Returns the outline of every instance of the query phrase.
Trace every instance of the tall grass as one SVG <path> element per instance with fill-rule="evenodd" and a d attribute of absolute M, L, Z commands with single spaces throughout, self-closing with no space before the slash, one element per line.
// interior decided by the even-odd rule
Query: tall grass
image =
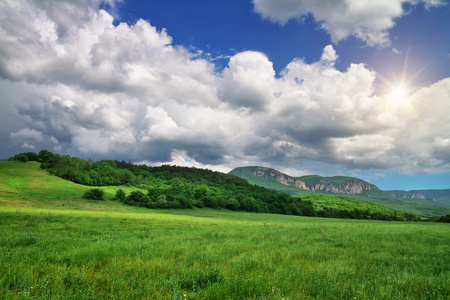
<path fill-rule="evenodd" d="M 177 211 L 103 212 L 0 207 L 0 294 L 6 299 L 38 298 L 43 299 L 245 299 L 447 299 L 450 294 L 450 240 L 448 224 L 324 219 L 208 210 Z"/>

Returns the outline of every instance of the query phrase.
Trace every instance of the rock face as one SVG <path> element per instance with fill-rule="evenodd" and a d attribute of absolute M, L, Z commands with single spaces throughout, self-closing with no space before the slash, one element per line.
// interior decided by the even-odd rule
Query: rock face
<path fill-rule="evenodd" d="M 415 199 L 426 200 L 426 197 L 423 195 L 419 193 L 390 193 L 389 195 L 393 197 L 401 198 L 406 199 Z"/>
<path fill-rule="evenodd" d="M 363 193 L 363 191 L 367 190 L 371 190 L 373 189 L 378 190 L 377 187 L 364 181 L 356 179 L 353 179 L 348 182 L 344 184 L 335 186 L 336 185 L 331 184 L 328 180 L 324 178 L 322 183 L 310 187 L 309 186 L 305 187 L 311 191 L 317 191 L 317 190 L 335 193 L 346 194 L 359 194 Z"/>
<path fill-rule="evenodd" d="M 232 174 L 249 179 L 248 176 L 263 177 L 270 180 L 275 180 L 284 185 L 300 188 L 311 191 L 322 191 L 339 194 L 360 194 L 367 190 L 379 190 L 376 186 L 365 181 L 356 178 L 339 176 L 335 177 L 306 176 L 300 177 L 292 177 L 270 168 L 262 167 L 244 167 L 242 168 L 237 168 L 230 172 Z"/>
<path fill-rule="evenodd" d="M 304 182 L 299 179 L 294 178 L 289 176 L 287 176 L 278 171 L 268 168 L 260 167 L 259 166 L 257 170 L 253 172 L 253 175 L 257 177 L 261 177 L 272 178 L 285 185 L 298 187 L 299 188 L 307 189 L 305 182 Z"/>

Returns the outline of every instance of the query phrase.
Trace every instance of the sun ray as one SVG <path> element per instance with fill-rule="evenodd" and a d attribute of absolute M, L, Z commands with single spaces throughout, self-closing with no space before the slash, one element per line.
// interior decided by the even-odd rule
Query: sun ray
<path fill-rule="evenodd" d="M 382 95 L 389 94 L 393 96 L 398 96 L 400 101 L 404 98 L 409 96 L 422 87 L 426 85 L 420 84 L 415 83 L 417 79 L 424 71 L 428 67 L 429 63 L 426 64 L 414 72 L 410 74 L 410 50 L 408 47 L 404 60 L 402 68 L 400 74 L 391 66 L 392 74 L 392 80 L 386 77 L 379 73 L 377 73 L 377 77 L 380 83 L 376 84 L 377 89 Z"/>

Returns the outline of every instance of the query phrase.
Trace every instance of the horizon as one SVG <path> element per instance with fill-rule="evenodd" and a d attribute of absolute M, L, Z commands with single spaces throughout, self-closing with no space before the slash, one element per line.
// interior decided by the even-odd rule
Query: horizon
<path fill-rule="evenodd" d="M 249 165 L 266 166 L 294 177 L 309 175 L 355 177 L 369 182 L 384 190 L 450 189 L 450 13 L 450 3 L 437 0 L 397 0 L 368 2 L 356 7 L 350 2 L 323 1 L 319 4 L 301 1 L 233 0 L 224 2 L 167 0 L 163 1 L 111 0 L 43 2 L 21 0 L 0 4 L 0 40 L 3 46 L 0 52 L 0 97 L 3 108 L 0 114 L 0 157 L 9 157 L 22 152 L 38 152 L 42 149 L 82 158 L 123 160 L 150 165 L 171 164 L 209 169 L 226 173 L 237 167 Z"/>
<path fill-rule="evenodd" d="M 258 167 L 272 169 L 294 178 L 300 178 L 304 176 L 317 176 L 326 178 L 329 177 L 348 177 L 355 178 L 361 180 L 367 181 L 369 183 L 373 184 L 371 182 L 358 177 L 341 175 L 325 176 L 318 174 L 307 174 L 299 176 L 294 176 L 291 174 L 282 172 L 274 168 L 258 165 L 247 166 L 242 166 L 236 167 L 228 171 L 214 170 L 209 169 L 204 167 L 196 167 L 194 168 L 206 169 L 211 171 L 220 172 L 226 174 L 230 173 L 236 169 L 241 168 L 254 167 Z M 375 184 L 380 190 L 387 191 L 399 191 L 408 192 L 426 190 L 450 190 L 450 188 L 429 188 L 429 185 L 422 188 L 406 189 L 401 189 L 395 188 L 395 185 L 388 189 L 384 188 L 381 188 Z M 412 183 L 409 181 L 414 180 L 414 176 L 410 176 L 410 178 L 404 177 L 403 176 L 403 180 L 408 180 L 409 182 L 407 186 L 412 186 L 416 187 L 421 185 L 416 183 Z M 151 165 L 144 163 L 135 163 L 131 162 L 132 164 L 139 165 L 143 165 L 151 167 L 159 167 L 165 164 Z M 180 165 L 168 163 L 167 165 L 183 167 L 193 167 L 195 166 L 184 165 Z M 0 159 L 0 161 L 6 161 L 10 158 L 3 158 L 5 159 Z M 37 154 L 38 152 L 29 151 Z M 63 153 L 58 155 L 64 155 Z"/>

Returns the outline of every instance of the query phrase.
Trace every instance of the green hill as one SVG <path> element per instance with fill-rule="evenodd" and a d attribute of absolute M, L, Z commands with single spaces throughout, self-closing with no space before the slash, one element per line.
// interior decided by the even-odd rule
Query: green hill
<path fill-rule="evenodd" d="M 141 189 L 133 187 L 121 187 L 115 186 L 101 187 L 105 192 L 105 201 L 90 201 L 82 198 L 82 196 L 90 187 L 74 183 L 49 174 L 44 170 L 40 169 L 40 163 L 31 161 L 25 163 L 14 161 L 2 161 L 0 164 L 0 205 L 4 206 L 46 208 L 73 209 L 81 209 L 133 211 L 133 208 L 129 209 L 124 205 L 113 200 L 116 191 L 121 188 L 128 192 Z"/>
<path fill-rule="evenodd" d="M 182 208 L 205 207 L 266 213 L 286 214 L 312 216 L 316 214 L 311 203 L 285 194 L 279 194 L 264 188 L 251 185 L 247 181 L 235 176 L 209 170 L 165 165 L 158 167 L 139 166 L 128 163 L 109 161 L 101 161 L 99 164 L 65 156 L 55 157 L 53 163 L 48 163 L 8 161 L 1 162 L 0 177 L 1 183 L 0 187 L 1 203 L 13 202 L 24 206 L 39 205 L 43 207 L 51 205 L 86 205 L 82 195 L 87 191 L 93 188 L 101 188 L 105 193 L 105 198 L 112 204 L 118 206 L 128 205 L 153 209 L 158 208 L 177 209 Z M 104 186 L 98 187 L 81 185 L 50 174 L 56 174 L 76 180 L 81 177 L 84 181 L 89 175 L 97 182 L 116 182 L 126 170 L 130 175 L 129 186 L 122 185 Z M 125 197 L 119 201 L 113 201 L 116 193 L 119 189 L 124 190 Z M 108 204 L 101 201 L 89 202 L 97 207 Z M 98 170 L 85 170 L 99 165 L 103 167 Z M 40 168 L 50 164 L 51 168 L 45 170 Z M 128 167 L 126 168 L 117 168 L 116 163 Z M 65 163 L 59 162 L 60 157 Z"/>
<path fill-rule="evenodd" d="M 192 203 L 199 207 L 226 208 L 259 212 L 345 218 L 396 220 L 414 219 L 414 216 L 406 214 L 371 203 L 359 201 L 351 201 L 345 198 L 305 197 L 303 199 L 292 197 L 284 193 L 276 193 L 263 188 L 251 185 L 246 181 L 235 176 L 201 169 L 171 166 L 153 167 L 139 167 L 140 173 L 148 183 L 145 189 L 140 186 L 106 186 L 98 187 L 105 191 L 105 201 L 96 201 L 83 199 L 82 195 L 92 187 L 82 185 L 51 175 L 45 170 L 41 169 L 39 162 L 0 161 L 0 205 L 29 206 L 46 208 L 55 207 L 77 209 L 90 208 L 95 209 L 103 209 L 110 205 L 117 210 L 123 210 L 126 204 L 151 208 L 183 208 L 180 203 Z M 128 201 L 115 201 L 115 192 L 120 189 L 124 190 Z M 140 193 L 140 199 L 130 198 L 134 193 Z M 67 163 L 62 165 L 67 168 Z"/>

